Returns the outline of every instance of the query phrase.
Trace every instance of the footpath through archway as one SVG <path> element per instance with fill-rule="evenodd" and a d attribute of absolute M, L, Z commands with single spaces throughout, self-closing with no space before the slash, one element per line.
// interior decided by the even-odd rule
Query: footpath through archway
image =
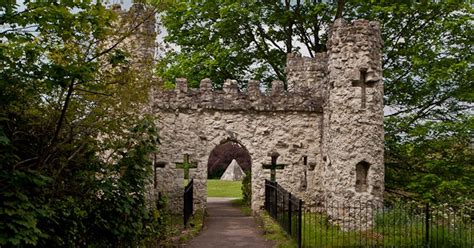
<path fill-rule="evenodd" d="M 273 247 L 274 243 L 264 239 L 262 231 L 258 227 L 253 216 L 245 216 L 236 206 L 232 205 L 231 199 L 227 198 L 208 198 L 207 212 L 208 216 L 206 218 L 203 229 L 199 235 L 193 239 L 191 241 L 186 247 L 197 248 L 209 247 L 210 248 L 214 247 L 218 248 L 225 247 Z"/>
<path fill-rule="evenodd" d="M 215 192 L 208 192 L 206 215 L 202 232 L 189 243 L 188 247 L 256 247 L 273 247 L 273 242 L 266 240 L 263 236 L 263 231 L 258 228 L 254 217 L 243 214 L 239 206 L 236 205 L 234 200 L 242 197 L 244 193 L 239 197 L 235 194 L 237 190 L 233 183 L 241 182 L 245 176 L 251 176 L 251 157 L 246 147 L 237 141 L 233 140 L 224 140 L 212 150 L 209 156 L 208 163 L 208 186 L 214 183 L 219 182 L 221 193 L 216 197 Z M 239 167 L 244 173 L 243 177 L 235 175 L 225 178 L 222 175 L 232 171 L 231 163 Z M 239 169 L 234 170 L 239 172 Z"/>
<path fill-rule="evenodd" d="M 224 140 L 218 145 L 216 145 L 209 155 L 207 166 L 207 197 L 217 197 L 242 198 L 250 207 L 251 187 L 251 175 L 252 159 L 246 147 L 236 140 Z"/>

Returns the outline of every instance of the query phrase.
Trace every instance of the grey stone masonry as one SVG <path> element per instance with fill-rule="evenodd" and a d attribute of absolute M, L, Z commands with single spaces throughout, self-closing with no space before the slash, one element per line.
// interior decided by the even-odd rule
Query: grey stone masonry
<path fill-rule="evenodd" d="M 309 92 L 288 92 L 284 90 L 282 81 L 273 81 L 270 94 L 265 94 L 260 91 L 260 82 L 252 80 L 248 82 L 248 88 L 247 92 L 240 92 L 237 85 L 237 81 L 233 80 L 226 80 L 223 86 L 223 90 L 212 91 L 212 83 L 210 79 L 205 79 L 201 80 L 200 89 L 188 89 L 186 79 L 178 78 L 176 81 L 176 88 L 173 90 L 159 90 L 154 93 L 153 107 L 161 109 L 210 109 L 217 110 L 274 111 L 293 111 L 316 112 L 322 112 L 322 99 L 314 96 Z"/>
<path fill-rule="evenodd" d="M 156 160 L 165 166 L 157 170 L 155 190 L 169 196 L 171 210 L 180 211 L 182 207 L 183 171 L 176 169 L 176 164 L 187 154 L 197 165 L 190 175 L 195 181 L 196 208 L 204 208 L 206 204 L 207 164 L 211 151 L 219 144 L 229 141 L 237 142 L 247 149 L 252 161 L 251 171 L 252 179 L 252 209 L 257 212 L 262 208 L 264 200 L 264 179 L 270 179 L 270 170 L 265 168 L 272 161 L 268 154 L 279 154 L 277 163 L 285 164 L 274 173 L 275 181 L 305 201 L 305 205 L 350 204 L 356 205 L 360 202 L 377 204 L 381 202 L 384 189 L 384 168 L 383 159 L 384 143 L 383 120 L 383 86 L 381 54 L 382 42 L 379 23 L 356 19 L 352 24 L 338 18 L 331 27 L 327 45 L 327 52 L 316 54 L 312 59 L 293 54 L 287 54 L 286 70 L 288 90 L 284 90 L 282 81 L 274 81 L 269 93 L 262 93 L 259 81 L 249 81 L 247 90 L 240 91 L 235 80 L 225 80 L 222 90 L 213 90 L 210 79 L 202 79 L 199 89 L 189 89 L 186 79 L 176 79 L 176 88 L 172 90 L 154 90 L 151 94 L 151 109 L 158 118 L 157 125 L 160 131 L 161 145 Z M 330 220 L 347 229 L 357 228 L 360 224 L 354 214 L 341 221 L 328 212 Z"/>
<path fill-rule="evenodd" d="M 348 203 L 355 205 L 362 203 L 362 206 L 370 206 L 370 202 L 376 204 L 381 203 L 384 189 L 384 162 L 383 158 L 384 146 L 383 115 L 383 89 L 381 55 L 382 40 L 380 36 L 380 28 L 378 23 L 361 20 L 357 20 L 352 23 L 348 23 L 341 19 L 335 22 L 332 28 L 332 32 L 327 44 L 329 56 L 328 61 L 328 87 L 324 106 L 322 152 L 324 200 L 336 204 Z M 337 223 L 347 229 L 358 227 L 361 223 L 354 223 L 352 218 L 347 218 L 348 223 Z M 362 208 L 360 212 L 366 212 Z"/>
<path fill-rule="evenodd" d="M 328 57 L 327 53 L 316 53 L 314 58 L 302 57 L 297 54 L 288 54 L 287 57 L 286 67 L 285 71 L 287 76 L 288 91 L 291 92 L 309 93 L 314 97 L 322 97 L 328 72 L 327 67 Z"/>

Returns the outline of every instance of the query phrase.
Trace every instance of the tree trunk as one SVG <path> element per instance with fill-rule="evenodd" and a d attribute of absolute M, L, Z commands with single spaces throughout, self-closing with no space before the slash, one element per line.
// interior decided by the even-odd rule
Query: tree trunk
<path fill-rule="evenodd" d="M 345 0 L 338 0 L 337 3 L 337 9 L 335 19 L 337 19 L 342 18 L 343 14 L 344 4 L 345 6 Z"/>

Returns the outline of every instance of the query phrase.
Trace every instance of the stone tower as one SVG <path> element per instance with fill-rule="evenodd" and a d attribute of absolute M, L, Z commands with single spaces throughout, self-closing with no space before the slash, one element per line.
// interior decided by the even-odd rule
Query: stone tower
<path fill-rule="evenodd" d="M 131 59 L 133 62 L 133 66 L 140 67 L 152 64 L 155 56 L 155 51 L 156 47 L 155 42 L 157 33 L 156 30 L 156 23 L 155 10 L 145 4 L 139 3 L 133 3 L 129 10 L 122 10 L 121 5 L 117 4 L 112 5 L 112 9 L 117 13 L 119 18 L 114 25 L 116 26 L 116 37 L 111 37 L 108 45 L 112 45 L 115 41 L 121 41 L 117 47 L 130 53 Z M 146 70 L 142 70 L 143 73 L 150 73 Z M 123 36 L 125 38 L 122 42 Z"/>
<path fill-rule="evenodd" d="M 380 28 L 378 23 L 364 20 L 357 20 L 352 23 L 347 23 L 342 18 L 333 23 L 332 31 L 327 44 L 328 52 L 328 79 L 323 109 L 322 144 L 323 186 L 327 202 L 348 203 L 359 201 L 365 202 L 370 201 L 381 202 L 384 189 L 384 163 L 383 159 L 384 143 L 383 120 L 383 91 L 381 53 L 382 41 L 380 35 Z"/>

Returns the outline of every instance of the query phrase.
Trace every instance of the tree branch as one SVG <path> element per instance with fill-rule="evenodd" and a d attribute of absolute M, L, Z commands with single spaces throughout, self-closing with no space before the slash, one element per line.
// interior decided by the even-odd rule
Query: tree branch
<path fill-rule="evenodd" d="M 275 47 L 283 53 L 285 53 L 285 50 L 278 45 L 275 41 L 268 36 L 263 29 L 260 24 L 257 24 L 257 28 L 258 32 L 263 40 L 264 43 L 266 39 L 267 40 L 270 41 Z"/>
<path fill-rule="evenodd" d="M 111 97 L 112 97 L 112 95 L 100 92 L 93 91 L 79 88 L 76 88 L 76 90 L 85 92 L 93 94 L 106 96 Z"/>
<path fill-rule="evenodd" d="M 293 18 L 290 17 L 288 21 L 288 25 L 285 29 L 286 37 L 286 43 L 285 41 L 286 49 L 286 54 L 291 53 L 292 51 L 292 45 L 293 27 Z M 290 0 L 285 0 L 285 9 L 287 13 L 285 14 L 287 14 L 291 13 L 290 8 Z M 297 2 L 297 8 L 299 8 L 299 0 Z"/>
<path fill-rule="evenodd" d="M 275 63 L 271 62 L 268 55 L 268 47 L 266 43 L 264 41 L 263 44 L 264 47 L 263 48 L 260 44 L 255 38 L 255 36 L 251 33 L 250 32 L 249 36 L 252 41 L 256 44 L 257 48 L 262 55 L 270 65 L 277 75 L 278 78 L 282 80 L 284 79 L 284 77 L 282 73 L 280 71 Z M 247 30 L 253 30 L 247 25 L 249 24 L 244 24 L 247 26 Z"/>
<path fill-rule="evenodd" d="M 151 13 L 141 20 L 139 23 L 132 27 L 133 28 L 129 30 L 126 35 L 124 35 L 117 40 L 113 45 L 101 52 L 97 54 L 88 60 L 86 61 L 89 62 L 90 62 L 102 56 L 103 55 L 108 53 L 114 49 L 127 38 L 132 34 L 144 23 L 152 17 L 157 13 L 157 12 L 156 8 L 155 10 L 151 11 Z"/>
<path fill-rule="evenodd" d="M 63 124 L 65 117 L 71 98 L 74 89 L 75 81 L 77 80 L 73 79 L 72 79 L 70 84 L 68 88 L 67 94 L 62 108 L 60 117 L 56 125 L 55 131 L 52 139 L 50 143 L 51 146 L 55 143 L 57 139 Z"/>

